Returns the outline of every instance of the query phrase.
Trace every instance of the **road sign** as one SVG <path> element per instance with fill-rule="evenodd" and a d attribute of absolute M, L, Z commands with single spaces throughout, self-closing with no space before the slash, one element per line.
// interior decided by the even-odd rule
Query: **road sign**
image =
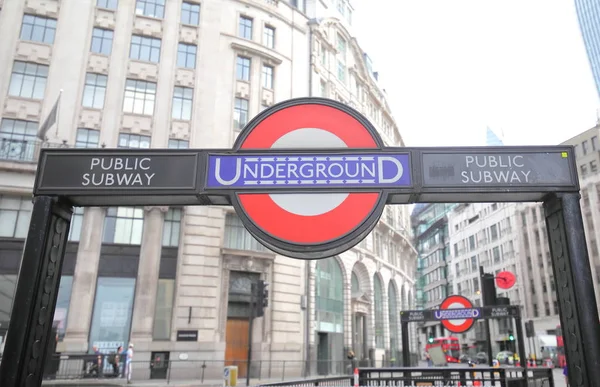
<path fill-rule="evenodd" d="M 411 186 L 409 155 L 405 153 L 389 155 L 381 152 L 383 144 L 375 129 L 362 115 L 342 104 L 321 102 L 317 103 L 290 102 L 265 111 L 250 122 L 238 138 L 233 148 L 237 154 L 209 154 L 206 191 L 235 187 L 245 191 L 232 196 L 232 203 L 247 229 L 260 241 L 274 251 L 300 258 L 317 258 L 335 255 L 360 242 L 374 227 L 382 212 L 386 201 L 382 187 Z M 320 147 L 332 150 L 327 154 L 316 152 Z M 360 153 L 343 153 L 353 149 L 361 149 Z M 361 188 L 362 192 L 352 192 L 352 188 Z M 294 153 L 280 151 L 294 148 Z M 326 192 L 314 192 L 318 188 Z M 331 192 L 336 188 L 342 191 Z"/>
<path fill-rule="evenodd" d="M 516 277 L 512 272 L 508 271 L 504 271 L 499 273 L 496 275 L 496 284 L 499 288 L 504 289 L 510 289 L 516 282 Z"/>
<path fill-rule="evenodd" d="M 468 331 L 474 323 L 475 319 L 479 317 L 480 313 L 479 309 L 474 309 L 470 300 L 460 295 L 452 295 L 443 300 L 438 310 L 434 311 L 435 318 L 441 320 L 443 327 L 452 333 L 462 333 Z M 452 309 L 461 309 L 455 311 Z"/>

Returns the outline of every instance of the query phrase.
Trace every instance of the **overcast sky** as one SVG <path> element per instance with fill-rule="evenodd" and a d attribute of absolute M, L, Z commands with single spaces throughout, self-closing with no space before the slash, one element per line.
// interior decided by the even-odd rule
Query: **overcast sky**
<path fill-rule="evenodd" d="M 595 125 L 599 102 L 583 45 L 572 0 L 353 0 L 355 33 L 361 46 L 373 60 L 375 70 L 380 72 L 382 84 L 406 144 L 412 146 L 485 145 L 485 129 L 488 125 L 499 134 L 503 131 L 505 145 L 544 145 L 557 144 Z"/>

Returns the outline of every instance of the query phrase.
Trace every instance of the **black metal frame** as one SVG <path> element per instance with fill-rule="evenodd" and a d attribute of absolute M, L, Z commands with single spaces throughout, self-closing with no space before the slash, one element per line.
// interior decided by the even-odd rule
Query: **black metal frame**
<path fill-rule="evenodd" d="M 373 208 L 373 213 L 350 233 L 355 239 L 342 238 L 321 245 L 297 246 L 292 250 L 275 238 L 261 241 L 274 250 L 299 259 L 324 258 L 351 248 L 374 226 L 385 204 L 398 204 L 422 202 L 463 202 L 544 201 L 545 213 L 554 271 L 558 286 L 559 302 L 571 387 L 600 386 L 600 327 L 579 202 L 580 198 L 573 146 L 544 147 L 382 148 L 379 136 L 367 119 L 354 109 L 335 101 L 319 98 L 300 98 L 278 104 L 264 111 L 251 121 L 242 133 L 242 138 L 276 111 L 295 105 L 326 105 L 342 111 L 355 118 L 369 131 L 379 148 L 368 149 L 368 153 L 410 153 L 411 185 L 390 189 L 312 189 L 312 192 L 380 192 L 380 203 Z M 40 387 L 45 357 L 51 333 L 53 316 L 73 206 L 158 205 L 234 205 L 241 190 L 207 190 L 205 186 L 208 153 L 220 152 L 204 150 L 62 150 L 42 149 L 34 190 L 34 202 L 29 233 L 25 245 L 4 354 L 0 368 L 0 386 L 5 387 Z M 557 153 L 561 152 L 565 162 L 561 180 L 546 184 L 466 186 L 428 183 L 423 166 L 426 155 L 505 154 Z M 104 156 L 156 157 L 162 160 L 155 166 L 163 179 L 163 186 L 132 188 L 99 187 L 85 188 L 81 184 L 82 163 L 89 167 L 91 158 Z M 309 152 L 338 155 L 357 153 L 360 149 L 314 149 Z M 246 219 L 245 225 L 255 237 L 259 236 L 256 226 Z M 306 150 L 279 150 L 275 153 L 303 154 Z M 408 343 L 408 331 L 402 329 L 402 340 Z M 272 150 L 254 150 L 253 153 L 274 154 Z M 245 152 L 235 149 L 221 151 L 230 154 Z M 175 181 L 177 186 L 165 186 L 164 181 Z M 262 193 L 293 191 L 268 189 Z M 70 183 L 61 186 L 61 181 Z"/>

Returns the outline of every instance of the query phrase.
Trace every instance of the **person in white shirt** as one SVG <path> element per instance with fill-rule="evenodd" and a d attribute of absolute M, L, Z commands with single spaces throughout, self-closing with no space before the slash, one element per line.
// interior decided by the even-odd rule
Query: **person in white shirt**
<path fill-rule="evenodd" d="M 127 379 L 127 383 L 129 384 L 131 383 L 132 365 L 131 363 L 133 358 L 133 352 L 134 354 L 133 348 L 134 346 L 131 342 L 126 353 L 125 370 L 126 375 Z"/>

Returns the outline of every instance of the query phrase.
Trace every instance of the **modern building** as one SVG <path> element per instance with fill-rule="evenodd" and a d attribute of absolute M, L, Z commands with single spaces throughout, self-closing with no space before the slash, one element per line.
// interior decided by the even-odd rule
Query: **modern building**
<path fill-rule="evenodd" d="M 448 216 L 449 241 L 451 248 L 451 258 L 449 262 L 449 282 L 451 286 L 451 293 L 468 297 L 475 306 L 482 306 L 480 274 L 480 266 L 488 273 L 496 275 L 503 271 L 509 271 L 516 275 L 520 272 L 520 262 L 517 242 L 519 229 L 516 222 L 516 203 L 474 203 L 457 205 Z M 490 320 L 490 335 L 492 342 L 493 355 L 502 350 L 512 350 L 508 337 L 509 330 L 514 330 L 512 318 L 511 319 Z M 478 321 L 475 328 L 460 336 L 462 346 L 471 349 L 471 353 L 486 352 L 485 333 L 483 321 Z M 522 279 L 518 278 L 516 284 L 507 291 L 497 287 L 497 297 L 508 297 L 512 305 L 520 305 L 523 298 Z"/>
<path fill-rule="evenodd" d="M 598 94 L 600 97 L 600 22 L 600 3 L 596 0 L 575 0 L 575 5 L 578 19 L 582 36 L 591 68 Z"/>
<path fill-rule="evenodd" d="M 450 294 L 448 278 L 448 261 L 450 257 L 450 243 L 448 231 L 448 215 L 456 205 L 443 203 L 425 204 L 420 203 L 414 207 L 411 217 L 415 242 L 419 256 L 417 274 L 416 297 L 416 309 L 433 309 L 438 308 L 442 301 Z M 424 352 L 426 340 L 430 333 L 437 337 L 444 336 L 443 327 L 437 322 L 425 322 L 419 326 L 420 333 L 418 338 L 419 342 L 420 353 Z"/>
<path fill-rule="evenodd" d="M 524 300 L 525 313 L 528 319 L 533 319 L 537 337 L 536 350 L 540 353 L 541 347 L 549 347 L 556 332 L 556 328 L 560 325 L 559 308 L 556 291 L 556 281 L 554 277 L 545 221 L 544 210 L 540 204 L 523 204 L 519 206 L 520 248 L 523 263 L 521 267 L 526 296 Z M 581 190 L 581 205 L 589 257 L 596 299 L 600 299 L 600 261 L 598 233 L 600 225 L 600 147 L 598 140 L 600 134 L 600 124 L 562 143 L 564 145 L 574 145 Z"/>
<path fill-rule="evenodd" d="M 127 148 L 229 148 L 248 120 L 271 104 L 294 97 L 326 95 L 353 105 L 375 124 L 388 144 L 403 145 L 402 140 L 384 96 L 359 46 L 341 21 L 310 18 L 304 1 L 262 0 L 81 0 L 70 2 L 51 1 L 4 2 L 0 11 L 0 167 L 0 338 L 5 336 L 31 209 L 31 193 L 39 149 L 43 146 Z M 77 208 L 73 216 L 54 321 L 59 336 L 58 353 L 89 353 L 93 345 L 108 353 L 132 341 L 136 351 L 135 378 L 162 377 L 157 371 L 171 361 L 172 377 L 198 377 L 200 372 L 221 376 L 223 364 L 237 361 L 244 376 L 248 342 L 253 342 L 253 358 L 262 373 L 269 363 L 269 374 L 297 375 L 317 368 L 322 373 L 342 372 L 346 349 L 353 348 L 359 357 L 374 362 L 398 357 L 400 331 L 397 311 L 413 301 L 416 252 L 412 246 L 407 207 L 389 207 L 376 228 L 360 245 L 341 256 L 319 261 L 296 260 L 274 254 L 251 237 L 230 207 L 145 207 Z M 264 317 L 256 319 L 252 334 L 248 335 L 249 285 L 261 279 L 269 282 L 270 302 Z M 37 138 L 39 126 L 60 97 L 58 121 L 41 140 Z"/>

